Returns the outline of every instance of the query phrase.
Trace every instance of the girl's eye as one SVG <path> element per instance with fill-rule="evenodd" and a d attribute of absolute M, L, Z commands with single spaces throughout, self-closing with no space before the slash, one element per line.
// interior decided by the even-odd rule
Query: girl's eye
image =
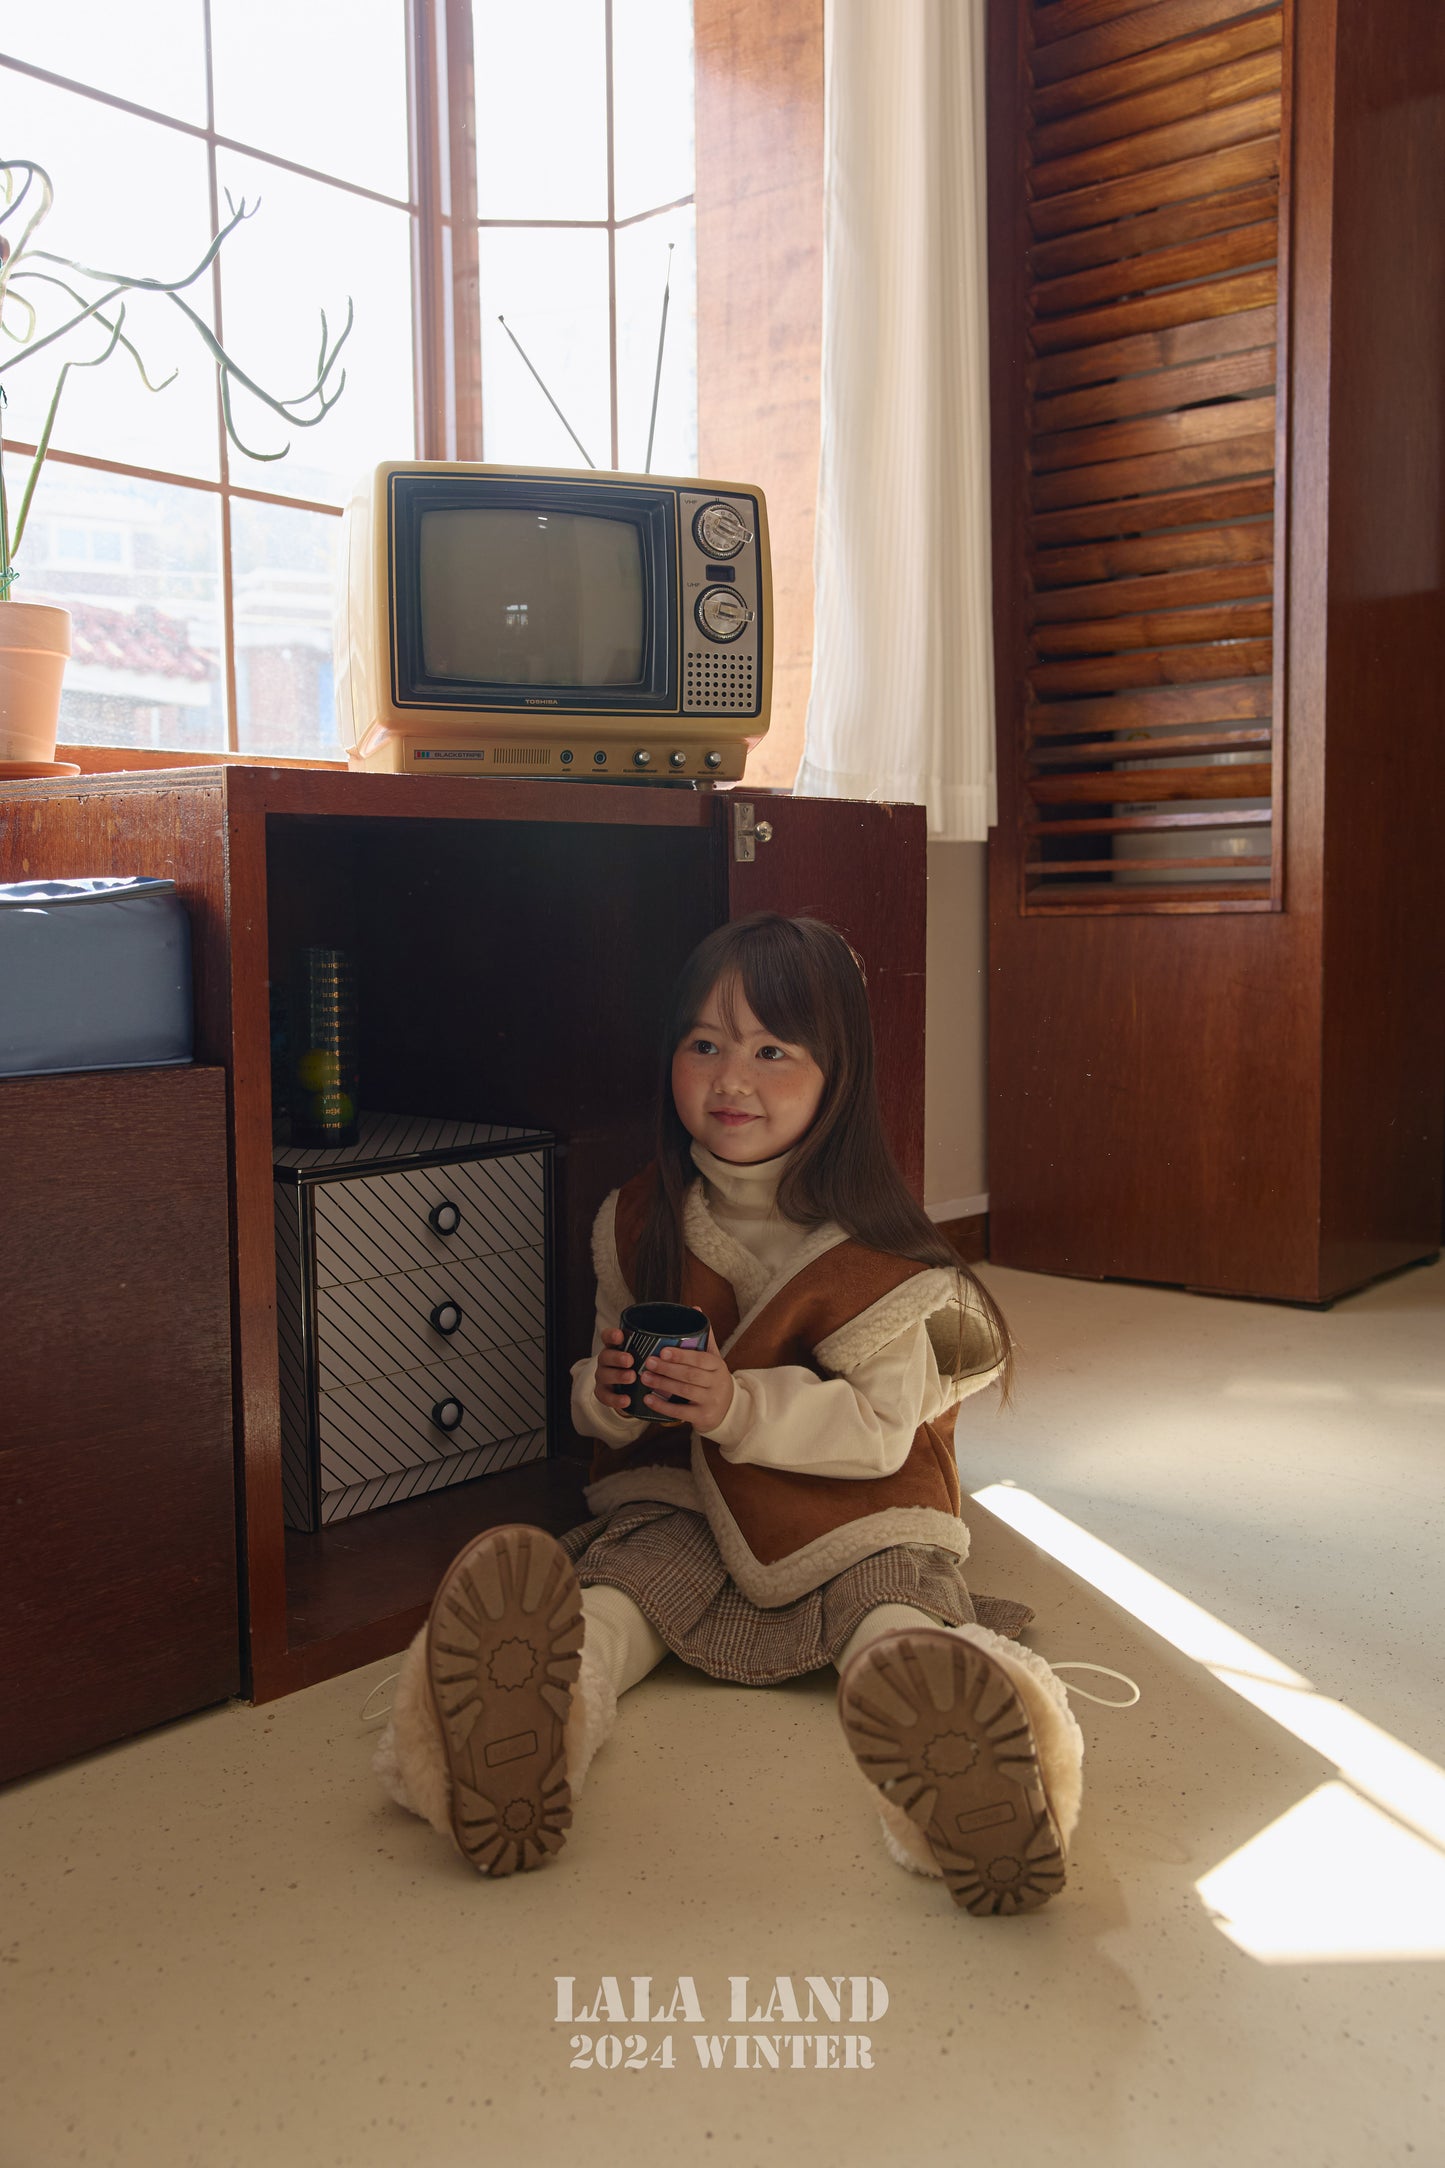
<path fill-rule="evenodd" d="M 759 1049 L 759 1058 L 783 1060 L 787 1059 L 785 1049 L 775 1045 L 768 1045 Z"/>
<path fill-rule="evenodd" d="M 698 1038 L 691 1043 L 691 1051 L 700 1054 L 710 1054 L 718 1051 L 715 1043 L 703 1038 Z"/>

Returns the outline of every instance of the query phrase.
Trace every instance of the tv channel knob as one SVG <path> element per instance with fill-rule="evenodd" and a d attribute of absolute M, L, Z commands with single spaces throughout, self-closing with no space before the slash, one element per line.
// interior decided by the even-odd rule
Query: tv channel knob
<path fill-rule="evenodd" d="M 752 612 L 735 589 L 725 586 L 713 586 L 704 589 L 695 606 L 696 622 L 706 637 L 715 642 L 724 643 L 737 639 L 752 620 Z"/>
<path fill-rule="evenodd" d="M 461 1402 L 453 1397 L 448 1397 L 434 1404 L 431 1413 L 431 1421 L 441 1430 L 448 1433 L 457 1430 L 464 1418 L 465 1410 Z"/>
<path fill-rule="evenodd" d="M 700 508 L 693 520 L 693 536 L 708 557 L 726 559 L 734 557 L 753 536 L 735 507 L 722 501 L 714 501 Z"/>
<path fill-rule="evenodd" d="M 457 1232 L 461 1224 L 462 1215 L 459 1206 L 451 1200 L 444 1199 L 433 1205 L 428 1214 L 429 1225 L 440 1235 L 449 1236 Z"/>
<path fill-rule="evenodd" d="M 444 1300 L 433 1307 L 429 1314 L 429 1322 L 441 1334 L 449 1336 L 455 1333 L 463 1320 L 463 1313 L 457 1303 L 451 1300 Z"/>
<path fill-rule="evenodd" d="M 650 766 L 652 762 L 652 753 L 645 749 L 637 749 L 633 755 L 633 765 L 639 768 L 645 768 Z"/>

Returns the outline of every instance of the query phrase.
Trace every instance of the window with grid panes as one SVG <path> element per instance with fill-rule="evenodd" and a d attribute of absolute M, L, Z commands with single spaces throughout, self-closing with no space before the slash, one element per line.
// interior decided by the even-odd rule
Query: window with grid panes
<path fill-rule="evenodd" d="M 316 429 L 291 429 L 240 390 L 233 411 L 247 446 L 285 459 L 250 458 L 224 437 L 214 371 L 193 330 L 159 298 L 135 296 L 126 319 L 154 379 L 181 372 L 162 394 L 149 394 L 125 356 L 70 376 L 19 560 L 16 598 L 63 603 L 74 620 L 60 731 L 61 742 L 339 759 L 332 705 L 331 623 L 341 507 L 362 470 L 387 457 L 464 457 L 505 464 L 642 468 L 652 430 L 654 472 L 691 473 L 696 460 L 691 0 L 241 0 L 146 0 L 143 19 L 104 0 L 50 0 L 46 8 L 10 12 L 0 33 L 0 151 L 44 164 L 57 190 L 43 244 L 81 261 L 173 278 L 198 260 L 234 197 L 259 206 L 188 296 L 248 374 L 283 396 L 312 380 L 323 308 L 334 330 L 354 303 L 343 397 Z M 10 477 L 37 433 L 54 376 L 40 359 L 5 373 Z M 670 271 L 669 320 L 655 418 L 652 409 L 662 299 Z"/>

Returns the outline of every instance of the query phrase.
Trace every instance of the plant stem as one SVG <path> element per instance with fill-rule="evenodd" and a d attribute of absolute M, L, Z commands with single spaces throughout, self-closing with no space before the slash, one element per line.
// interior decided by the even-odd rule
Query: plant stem
<path fill-rule="evenodd" d="M 13 539 L 13 551 L 19 552 L 34 492 L 49 445 L 61 396 L 70 368 L 76 364 L 67 363 L 61 369 L 39 439 L 22 496 Z M 114 337 L 106 353 L 113 351 L 115 343 Z"/>
<path fill-rule="evenodd" d="M 0 601 L 8 601 L 15 576 L 10 545 L 8 511 L 4 475 L 4 409 L 7 401 L 3 386 L 0 386 Z"/>

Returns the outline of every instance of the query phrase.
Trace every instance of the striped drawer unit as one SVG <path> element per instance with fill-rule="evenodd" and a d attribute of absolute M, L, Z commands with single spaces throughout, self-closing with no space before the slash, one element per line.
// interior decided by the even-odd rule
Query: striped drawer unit
<path fill-rule="evenodd" d="M 539 1336 L 545 1309 L 545 1250 L 541 1244 L 485 1259 L 461 1259 L 436 1269 L 317 1287 L 317 1382 L 322 1393 L 343 1389 L 369 1378 L 449 1360 L 459 1360 Z"/>
<path fill-rule="evenodd" d="M 530 1129 L 363 1115 L 359 1144 L 336 1151 L 280 1150 L 275 1155 L 276 1246 L 285 1517 L 288 1527 L 308 1529 L 536 1458 L 546 1453 L 552 1138 Z"/>
<path fill-rule="evenodd" d="M 541 1456 L 545 1449 L 545 1340 L 540 1339 L 414 1371 L 373 1378 L 351 1388 L 318 1395 L 318 1446 L 321 1520 L 329 1522 Z"/>
<path fill-rule="evenodd" d="M 543 1208 L 545 1168 L 542 1152 L 533 1149 L 501 1160 L 444 1163 L 316 1185 L 315 1202 L 315 1265 L 317 1286 L 328 1286 L 515 1250 L 537 1241 Z"/>

